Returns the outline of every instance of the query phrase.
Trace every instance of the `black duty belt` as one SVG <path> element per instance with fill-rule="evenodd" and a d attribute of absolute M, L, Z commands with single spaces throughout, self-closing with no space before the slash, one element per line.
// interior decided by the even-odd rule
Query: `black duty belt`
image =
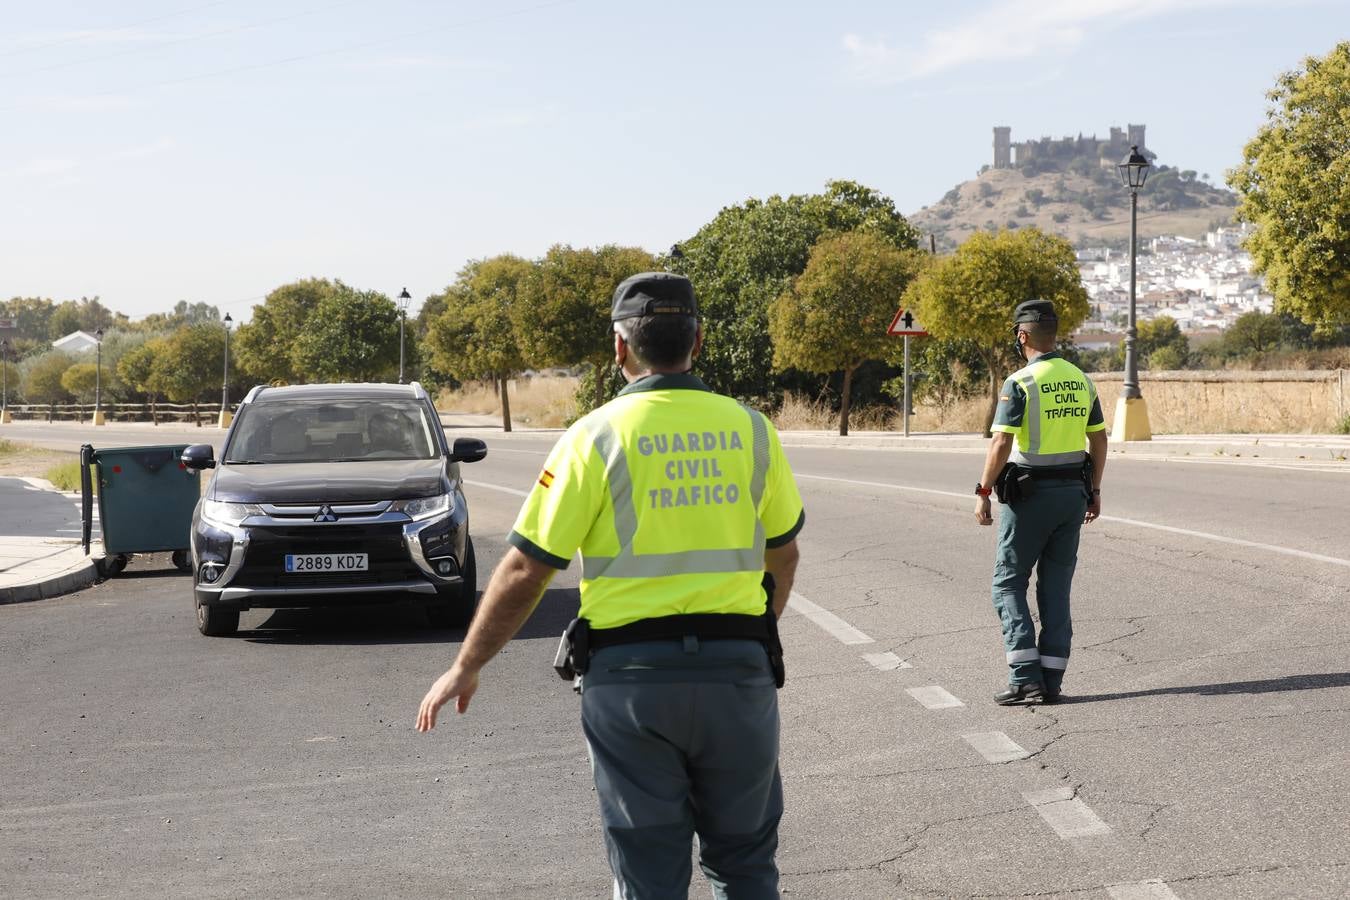
<path fill-rule="evenodd" d="M 1032 478 L 1039 480 L 1048 479 L 1077 480 L 1081 479 L 1083 471 L 1082 463 L 1069 466 L 1056 466 L 1052 467 L 1040 466 L 1029 466 L 1019 465 L 1019 469 L 1028 472 Z"/>
<path fill-rule="evenodd" d="M 682 614 L 644 619 L 614 628 L 593 629 L 585 618 L 572 619 L 564 633 L 554 663 L 555 669 L 564 680 L 573 680 L 588 671 L 591 653 L 606 647 L 657 640 L 679 640 L 691 636 L 701 640 L 741 639 L 758 641 L 764 645 L 777 686 L 781 688 L 785 681 L 783 652 L 772 602 L 774 587 L 773 578 L 766 572 L 762 581 L 766 596 L 766 607 L 764 614 L 708 613 Z"/>

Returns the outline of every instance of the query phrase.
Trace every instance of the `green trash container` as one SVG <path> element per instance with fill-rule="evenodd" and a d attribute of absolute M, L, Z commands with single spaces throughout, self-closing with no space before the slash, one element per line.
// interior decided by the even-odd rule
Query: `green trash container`
<path fill-rule="evenodd" d="M 174 565 L 185 572 L 191 569 L 189 550 L 192 514 L 200 495 L 200 474 L 183 466 L 179 458 L 187 445 L 174 445 L 97 449 L 85 444 L 81 449 L 81 470 L 84 542 L 87 552 L 90 541 L 93 479 L 97 478 L 97 499 L 102 537 L 107 559 L 105 569 L 111 574 L 120 573 L 133 553 L 171 552 Z"/>

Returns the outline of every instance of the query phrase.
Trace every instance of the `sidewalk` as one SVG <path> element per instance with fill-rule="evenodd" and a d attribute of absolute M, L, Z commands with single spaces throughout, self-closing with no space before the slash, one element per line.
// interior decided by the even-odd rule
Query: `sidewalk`
<path fill-rule="evenodd" d="M 102 544 L 97 542 L 97 522 L 94 527 L 94 541 L 87 556 L 80 541 L 80 512 L 78 495 L 61 493 L 48 481 L 30 477 L 0 477 L 0 552 L 0 605 L 48 598 L 87 587 L 99 579 L 98 561 L 103 557 Z"/>

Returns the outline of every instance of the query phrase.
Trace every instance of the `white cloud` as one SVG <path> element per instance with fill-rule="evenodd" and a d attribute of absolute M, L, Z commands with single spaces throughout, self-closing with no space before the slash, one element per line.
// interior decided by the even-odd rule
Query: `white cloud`
<path fill-rule="evenodd" d="M 32 177 L 43 178 L 67 174 L 80 166 L 77 160 L 63 158 L 39 158 L 12 170 L 8 174 L 18 177 Z"/>
<path fill-rule="evenodd" d="M 348 68 L 359 70 L 446 70 L 469 71 L 505 71 L 506 67 L 502 64 L 484 61 L 456 59 L 451 57 L 406 55 L 386 57 L 353 62 L 348 64 Z"/>
<path fill-rule="evenodd" d="M 848 57 L 850 74 L 858 80 L 888 83 L 920 78 L 963 66 L 1030 58 L 1053 52 L 1064 53 L 1077 49 L 1087 36 L 1142 19 L 1179 14 L 1210 8 L 1250 4 L 1256 0 L 998 0 L 951 26 L 927 31 L 919 47 L 895 48 L 880 38 L 869 38 L 850 33 L 842 37 L 842 45 Z"/>
<path fill-rule="evenodd" d="M 17 105 L 27 109 L 51 112 L 90 112 L 117 111 L 145 105 L 145 100 L 119 94 L 97 94 L 93 95 L 62 95 L 30 96 L 20 101 Z"/>
<path fill-rule="evenodd" d="M 128 148 L 113 154 L 110 158 L 116 160 L 128 160 L 141 159 L 162 154 L 177 148 L 177 142 L 170 138 L 163 137 L 150 142 Z"/>
<path fill-rule="evenodd" d="M 505 110 L 462 122 L 460 127 L 465 131 L 480 132 L 533 127 L 557 119 L 559 107 L 551 105 L 546 107 L 511 110 Z"/>

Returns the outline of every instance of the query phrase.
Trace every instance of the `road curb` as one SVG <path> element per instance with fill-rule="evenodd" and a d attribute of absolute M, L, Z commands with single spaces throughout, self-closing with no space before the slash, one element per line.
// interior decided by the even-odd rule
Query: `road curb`
<path fill-rule="evenodd" d="M 48 599 L 77 591 L 96 583 L 101 577 L 98 559 L 90 555 L 74 567 L 54 576 L 21 584 L 4 587 L 0 587 L 0 605 L 14 604 Z"/>

